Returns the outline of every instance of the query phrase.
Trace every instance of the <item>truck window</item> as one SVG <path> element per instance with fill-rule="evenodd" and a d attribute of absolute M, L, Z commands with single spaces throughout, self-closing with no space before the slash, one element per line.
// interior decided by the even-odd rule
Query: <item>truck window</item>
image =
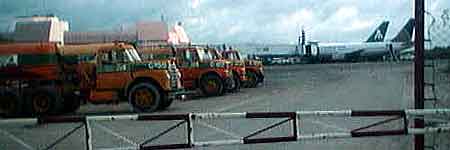
<path fill-rule="evenodd" d="M 198 52 L 199 60 L 202 61 L 207 61 L 212 59 L 211 56 L 207 50 L 202 49 L 198 49 L 197 52 Z"/>
<path fill-rule="evenodd" d="M 103 64 L 108 64 L 112 63 L 112 52 L 107 52 L 105 53 L 101 53 L 99 57 L 100 59 L 99 61 Z"/>
<path fill-rule="evenodd" d="M 124 50 L 120 50 L 122 51 L 110 51 L 100 54 L 101 62 L 104 64 L 123 63 L 128 62 L 133 62 L 134 60 L 130 53 Z"/>
<path fill-rule="evenodd" d="M 185 51 L 185 58 L 187 61 L 194 62 L 199 60 L 198 56 L 195 51 L 194 51 L 189 50 Z"/>
<path fill-rule="evenodd" d="M 127 49 L 126 51 L 129 55 L 131 58 L 129 58 L 135 61 L 142 61 L 141 57 L 140 56 L 135 49 Z"/>
<path fill-rule="evenodd" d="M 237 60 L 241 60 L 242 58 L 239 52 L 234 53 L 236 54 L 236 56 Z"/>
<path fill-rule="evenodd" d="M 235 53 L 230 53 L 230 59 L 233 60 L 237 60 Z"/>

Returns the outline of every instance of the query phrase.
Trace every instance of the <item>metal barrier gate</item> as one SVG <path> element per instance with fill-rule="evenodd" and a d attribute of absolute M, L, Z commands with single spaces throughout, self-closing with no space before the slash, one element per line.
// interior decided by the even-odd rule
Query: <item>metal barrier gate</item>
<path fill-rule="evenodd" d="M 86 149 L 90 150 L 93 149 L 92 144 L 92 134 L 90 124 L 91 121 L 104 121 L 125 120 L 148 121 L 179 121 L 178 123 L 137 145 L 133 148 L 142 150 L 153 149 L 174 149 L 200 147 L 225 145 L 240 144 L 251 144 L 264 143 L 287 142 L 306 140 L 318 140 L 343 138 L 385 136 L 434 133 L 450 132 L 450 124 L 444 124 L 438 127 L 413 128 L 408 125 L 414 118 L 437 116 L 450 118 L 450 109 L 409 109 L 407 110 L 359 111 L 354 110 L 332 111 L 308 111 L 286 112 L 255 112 L 233 113 L 197 113 L 175 114 L 159 115 L 141 114 L 106 116 L 60 116 L 22 119 L 12 119 L 0 120 L 0 125 L 19 123 L 45 124 L 58 123 L 83 123 L 59 138 L 44 149 L 51 149 L 56 145 L 84 126 Z M 245 137 L 229 140 L 204 141 L 200 142 L 194 140 L 195 131 L 193 127 L 195 120 L 228 119 L 256 119 L 258 118 L 278 118 L 283 120 L 253 132 Z M 387 117 L 382 121 L 376 122 L 359 128 L 353 129 L 349 132 L 315 133 L 313 134 L 302 134 L 299 124 L 299 120 L 309 117 Z M 185 125 L 187 138 L 185 143 L 180 143 L 153 145 L 148 144 L 182 125 Z M 290 124 L 290 135 L 270 137 L 254 137 L 259 134 L 284 124 Z M 396 120 L 402 122 L 402 128 L 398 129 L 374 130 L 367 130 L 369 129 Z"/>

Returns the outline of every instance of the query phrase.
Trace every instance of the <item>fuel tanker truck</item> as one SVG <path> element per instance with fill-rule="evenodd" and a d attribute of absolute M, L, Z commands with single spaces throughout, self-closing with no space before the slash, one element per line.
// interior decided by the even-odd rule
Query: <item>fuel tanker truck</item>
<path fill-rule="evenodd" d="M 80 104 L 88 102 L 95 104 L 116 104 L 121 101 L 127 101 L 135 112 L 150 112 L 169 107 L 182 89 L 180 78 L 180 73 L 173 61 L 167 60 L 143 61 L 133 46 L 123 43 L 113 43 L 74 45 L 61 46 L 55 43 L 19 43 L 15 44 L 0 44 L 0 113 L 10 115 L 26 114 L 31 115 L 51 115 L 77 111 Z"/>

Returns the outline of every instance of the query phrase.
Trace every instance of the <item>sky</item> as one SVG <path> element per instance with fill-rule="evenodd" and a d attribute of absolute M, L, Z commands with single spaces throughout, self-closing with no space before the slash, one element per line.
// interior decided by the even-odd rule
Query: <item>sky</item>
<path fill-rule="evenodd" d="M 162 16 L 171 26 L 180 20 L 194 43 L 278 43 L 282 44 L 295 43 L 301 27 L 305 29 L 309 40 L 325 42 L 356 42 L 366 40 L 369 36 L 382 21 L 387 20 L 391 22 L 386 39 L 392 38 L 413 14 L 413 0 L 0 0 L 0 32 L 5 32 L 13 29 L 15 17 L 39 14 L 53 14 L 69 22 L 71 31 L 118 31 L 123 27 L 128 27 L 139 21 L 161 20 Z M 450 8 L 450 0 L 427 0 L 426 9 L 434 15 L 439 16 L 445 8 Z"/>

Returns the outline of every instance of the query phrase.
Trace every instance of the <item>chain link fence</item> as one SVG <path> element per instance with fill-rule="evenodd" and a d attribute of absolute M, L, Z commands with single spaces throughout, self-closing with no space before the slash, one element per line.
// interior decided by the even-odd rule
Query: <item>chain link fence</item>
<path fill-rule="evenodd" d="M 449 94 L 450 88 L 450 8 L 444 8 L 438 11 L 436 9 L 428 8 L 425 13 L 425 108 L 450 108 L 450 98 Z M 450 139 L 450 134 L 428 134 L 425 139 L 426 149 L 435 150 L 446 150 L 450 149 L 450 143 L 448 139 Z M 433 126 L 438 126 L 450 118 L 435 118 L 433 119 L 427 119 L 426 123 Z M 427 1 L 426 5 L 432 6 L 433 5 L 432 1 Z"/>

